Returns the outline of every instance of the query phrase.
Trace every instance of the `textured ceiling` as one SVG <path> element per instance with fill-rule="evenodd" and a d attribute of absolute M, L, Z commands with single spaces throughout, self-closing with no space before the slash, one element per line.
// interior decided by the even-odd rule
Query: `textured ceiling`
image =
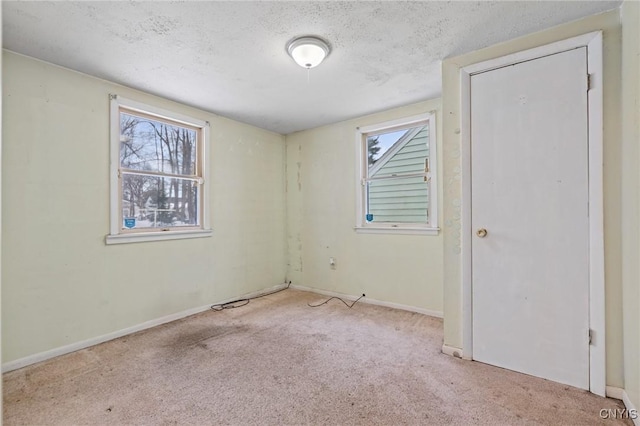
<path fill-rule="evenodd" d="M 512 2 L 497 1 L 469 2 L 162 2 L 21 2 L 3 1 L 3 43 L 7 49 L 155 94 L 263 128 L 285 134 L 439 96 L 441 89 L 440 60 L 589 15 L 619 7 L 620 1 Z M 294 37 L 307 34 L 318 35 L 329 41 L 334 49 L 325 62 L 311 71 L 307 83 L 307 71 L 297 66 L 285 52 L 285 44 Z"/>

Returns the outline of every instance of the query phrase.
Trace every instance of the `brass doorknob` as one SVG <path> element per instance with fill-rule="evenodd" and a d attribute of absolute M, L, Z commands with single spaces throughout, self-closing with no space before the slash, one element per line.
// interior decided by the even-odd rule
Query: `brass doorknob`
<path fill-rule="evenodd" d="M 481 228 L 476 231 L 476 235 L 480 238 L 482 238 L 486 237 L 487 233 L 487 230 L 483 228 Z"/>

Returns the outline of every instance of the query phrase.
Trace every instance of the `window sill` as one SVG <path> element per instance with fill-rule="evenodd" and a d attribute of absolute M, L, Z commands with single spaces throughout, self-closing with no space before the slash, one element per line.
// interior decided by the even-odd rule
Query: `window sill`
<path fill-rule="evenodd" d="M 107 245 L 133 243 L 167 240 L 203 238 L 212 236 L 213 232 L 212 230 L 189 230 L 185 231 L 176 231 L 154 232 L 128 233 L 125 234 L 107 235 L 105 240 Z"/>
<path fill-rule="evenodd" d="M 439 234 L 440 228 L 424 227 L 368 227 L 355 227 L 354 229 L 356 233 L 371 234 L 392 234 L 415 235 L 427 235 L 436 236 Z"/>

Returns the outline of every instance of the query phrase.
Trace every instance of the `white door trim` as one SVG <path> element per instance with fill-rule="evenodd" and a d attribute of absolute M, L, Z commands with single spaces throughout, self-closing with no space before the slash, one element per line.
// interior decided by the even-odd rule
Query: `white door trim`
<path fill-rule="evenodd" d="M 588 94 L 589 110 L 588 152 L 589 156 L 589 241 L 590 245 L 589 296 L 589 322 L 592 333 L 592 342 L 590 348 L 590 391 L 601 396 L 606 394 L 605 335 L 604 237 L 603 164 L 603 144 L 602 31 L 597 31 L 502 57 L 470 65 L 460 70 L 461 113 L 460 123 L 461 143 L 462 221 L 462 294 L 463 330 L 463 358 L 473 359 L 472 317 L 471 208 L 471 161 L 470 118 L 471 114 L 470 83 L 471 75 L 581 47 L 587 47 L 587 67 L 591 82 Z"/>

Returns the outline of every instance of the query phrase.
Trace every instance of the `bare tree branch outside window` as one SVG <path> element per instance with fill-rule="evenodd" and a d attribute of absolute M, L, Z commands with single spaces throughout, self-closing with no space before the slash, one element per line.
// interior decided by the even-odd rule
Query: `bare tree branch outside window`
<path fill-rule="evenodd" d="M 188 226 L 195 226 L 199 224 L 197 200 L 198 192 L 196 160 L 198 136 L 198 130 L 190 127 L 173 124 L 123 111 L 120 115 L 120 159 L 122 190 L 122 210 L 123 218 L 136 218 L 136 228 L 158 228 Z"/>

